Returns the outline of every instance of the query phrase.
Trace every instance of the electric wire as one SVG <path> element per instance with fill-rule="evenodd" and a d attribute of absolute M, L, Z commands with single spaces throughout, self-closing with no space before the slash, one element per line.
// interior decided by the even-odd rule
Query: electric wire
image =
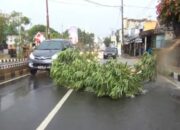
<path fill-rule="evenodd" d="M 84 1 L 91 4 L 103 7 L 118 8 L 122 7 L 120 6 L 122 5 L 110 5 L 104 4 L 89 0 L 82 0 Z M 68 1 L 54 0 L 50 0 L 50 1 L 64 4 L 71 5 L 86 5 L 82 3 L 73 3 Z M 150 9 L 154 9 L 156 8 L 150 7 L 137 6 L 133 5 L 125 5 L 124 3 L 124 7 L 131 8 L 137 8 Z"/>
<path fill-rule="evenodd" d="M 83 0 L 86 2 L 96 5 L 106 7 L 119 8 L 122 6 L 110 5 L 104 4 L 93 1 L 89 0 Z"/>

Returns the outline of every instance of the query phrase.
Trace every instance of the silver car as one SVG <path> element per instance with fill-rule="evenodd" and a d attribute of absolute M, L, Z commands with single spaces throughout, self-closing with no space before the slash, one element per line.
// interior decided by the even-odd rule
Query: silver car
<path fill-rule="evenodd" d="M 56 59 L 58 56 L 59 52 L 63 51 L 72 46 L 71 42 L 69 40 L 61 39 L 53 39 L 49 40 L 46 40 L 42 42 L 39 46 L 35 48 L 33 52 L 31 53 L 29 57 L 29 61 L 28 65 L 30 69 L 30 73 L 33 75 L 35 75 L 37 72 L 37 70 L 47 70 L 49 71 L 51 67 L 52 61 Z"/>

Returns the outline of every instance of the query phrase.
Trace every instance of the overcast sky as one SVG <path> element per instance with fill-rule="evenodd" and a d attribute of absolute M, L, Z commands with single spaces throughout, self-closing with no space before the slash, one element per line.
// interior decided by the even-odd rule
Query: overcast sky
<path fill-rule="evenodd" d="M 103 37 L 108 35 L 114 30 L 121 28 L 121 15 L 120 8 L 113 8 L 105 7 L 94 5 L 83 0 L 49 0 L 49 8 L 50 26 L 59 32 L 63 31 L 71 26 L 75 26 L 90 32 L 92 32 L 99 36 Z M 0 10 L 5 13 L 9 13 L 14 10 L 22 13 L 26 16 L 30 18 L 32 25 L 39 24 L 46 24 L 46 23 L 45 0 L 0 0 Z M 158 0 L 124 0 L 124 17 L 133 18 L 147 18 L 156 19 L 156 13 L 155 8 Z M 90 0 L 100 3 L 108 5 L 117 6 L 121 6 L 121 0 Z M 145 6 L 147 8 L 141 8 Z"/>

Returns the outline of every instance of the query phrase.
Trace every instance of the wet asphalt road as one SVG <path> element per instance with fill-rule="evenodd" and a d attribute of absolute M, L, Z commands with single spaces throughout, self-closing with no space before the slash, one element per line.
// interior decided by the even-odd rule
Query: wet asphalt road
<path fill-rule="evenodd" d="M 12 83 L 1 86 L 0 93 L 0 130 L 35 130 L 42 121 L 56 104 L 62 97 L 66 92 L 67 90 L 63 89 L 59 90 L 55 87 L 53 86 L 51 81 L 47 75 L 48 74 L 41 74 L 34 78 L 30 77 L 25 78 Z"/>
<path fill-rule="evenodd" d="M 115 101 L 105 97 L 103 98 L 96 98 L 93 94 L 84 92 L 73 92 L 55 116 L 46 129 L 49 130 L 118 130 L 180 130 L 180 91 L 170 84 L 160 78 L 157 82 L 153 83 L 149 83 L 145 85 L 145 89 L 149 91 L 146 94 L 137 96 L 137 97 L 132 99 L 128 98 L 117 100 Z M 29 77 L 11 83 L 0 87 L 0 130 L 35 130 L 61 98 L 64 96 L 67 90 L 63 88 L 57 88 L 53 85 L 51 80 L 47 74 L 38 74 L 35 78 Z"/>

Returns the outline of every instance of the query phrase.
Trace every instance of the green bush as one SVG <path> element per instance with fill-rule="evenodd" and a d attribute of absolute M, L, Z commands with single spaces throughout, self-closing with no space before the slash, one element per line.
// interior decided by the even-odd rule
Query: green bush
<path fill-rule="evenodd" d="M 148 53 L 144 53 L 144 54 L 142 58 L 135 66 L 135 70 L 137 71 L 141 71 L 141 77 L 142 81 L 148 81 L 155 80 L 156 78 L 156 72 L 157 74 L 156 70 L 157 72 L 156 67 L 156 57 Z"/>
<path fill-rule="evenodd" d="M 145 63 L 144 58 L 141 63 L 135 66 L 137 70 L 133 72 L 131 68 L 126 64 L 116 62 L 118 61 L 116 60 L 111 60 L 104 64 L 99 63 L 95 58 L 93 54 L 89 53 L 85 53 L 81 54 L 80 52 L 76 50 L 69 49 L 59 54 L 58 59 L 53 62 L 53 63 L 51 71 L 51 76 L 56 84 L 58 85 L 56 86 L 62 86 L 76 90 L 84 90 L 89 91 L 94 93 L 98 96 L 100 97 L 104 96 L 108 96 L 114 99 L 117 99 L 124 96 L 131 96 L 137 94 L 141 91 L 142 87 L 142 79 L 147 79 L 144 77 L 148 76 L 148 79 L 151 75 L 151 73 L 145 71 L 147 71 L 148 67 L 151 67 L 151 63 L 147 64 L 149 65 L 143 65 L 151 61 L 147 60 Z M 145 74 L 139 73 L 141 71 L 140 68 L 142 69 L 142 72 L 146 72 L 146 73 Z M 152 57 L 147 57 L 150 58 Z"/>

